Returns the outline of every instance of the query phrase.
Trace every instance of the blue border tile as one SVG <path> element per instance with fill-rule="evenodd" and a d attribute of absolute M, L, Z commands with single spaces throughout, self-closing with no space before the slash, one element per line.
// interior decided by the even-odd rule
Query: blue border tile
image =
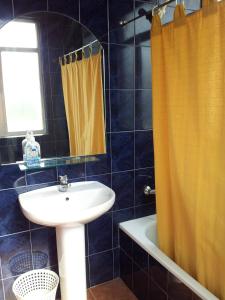
<path fill-rule="evenodd" d="M 108 281 L 113 279 L 113 253 L 111 249 L 110 251 L 104 252 L 90 256 L 89 255 L 90 271 L 90 282 L 91 286 L 92 286 Z"/>
<path fill-rule="evenodd" d="M 94 221 L 88 224 L 88 240 L 89 250 L 88 254 L 90 255 L 105 251 L 109 249 L 112 249 L 112 213 L 107 213 Z M 98 234 L 95 233 L 100 233 Z"/>
<path fill-rule="evenodd" d="M 134 171 L 132 171 L 128 172 L 116 173 L 112 174 L 112 188 L 114 191 L 116 195 L 115 203 L 113 209 L 114 211 L 122 209 L 129 208 L 134 206 Z"/>
<path fill-rule="evenodd" d="M 114 132 L 121 131 L 130 131 L 134 130 L 134 91 L 126 90 L 114 90 L 110 92 L 111 112 L 111 132 L 116 131 Z"/>
<path fill-rule="evenodd" d="M 111 44 L 110 47 L 110 89 L 133 89 L 134 87 L 134 47 L 130 46 L 118 45 Z"/>
<path fill-rule="evenodd" d="M 129 170 L 133 170 L 134 168 L 134 133 L 132 132 L 122 132 L 120 133 L 112 133 L 111 136 L 112 157 L 112 171 L 115 172 Z"/>
<path fill-rule="evenodd" d="M 135 134 L 135 165 L 136 169 L 142 168 L 153 167 L 154 165 L 154 160 L 153 141 L 153 134 L 152 130 L 148 131 L 136 131 Z"/>

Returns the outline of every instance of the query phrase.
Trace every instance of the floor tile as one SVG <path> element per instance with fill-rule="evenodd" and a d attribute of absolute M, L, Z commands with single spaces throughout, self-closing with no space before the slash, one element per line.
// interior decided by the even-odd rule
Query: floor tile
<path fill-rule="evenodd" d="M 100 285 L 99 285 L 90 289 L 92 294 L 94 297 L 94 299 L 91 298 L 87 300 L 137 300 L 137 299 L 127 287 L 121 279 L 116 279 Z"/>

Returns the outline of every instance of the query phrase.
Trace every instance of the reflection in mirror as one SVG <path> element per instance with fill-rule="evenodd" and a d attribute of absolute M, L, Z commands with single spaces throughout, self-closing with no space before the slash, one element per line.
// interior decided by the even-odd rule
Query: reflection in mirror
<path fill-rule="evenodd" d="M 0 39 L 1 55 L 0 59 L 1 65 L 1 74 L 2 90 L 0 102 L 2 115 L 0 130 L 0 136 L 4 138 L 16 136 L 24 136 L 28 129 L 34 131 L 35 134 L 46 134 L 46 129 L 44 117 L 44 101 L 42 95 L 42 88 L 40 80 L 40 72 L 39 67 L 40 63 L 39 56 L 39 45 L 37 35 L 37 27 L 35 22 L 13 21 L 4 26 L 0 31 Z"/>
<path fill-rule="evenodd" d="M 79 23 L 63 15 L 52 13 L 40 12 L 25 15 L 10 22 L 0 29 L 0 161 L 1 165 L 23 160 L 22 142 L 27 130 L 33 130 L 36 141 L 41 145 L 41 157 L 46 159 L 60 157 L 105 153 L 105 130 L 103 88 L 102 55 L 102 47 L 93 34 L 85 27 Z M 73 98 L 69 97 L 66 88 L 69 81 L 71 85 L 69 89 Z M 76 82 L 74 75 L 75 70 L 79 76 Z M 65 74 L 70 68 L 72 73 Z M 91 43 L 92 47 L 83 47 Z M 86 81 L 82 75 L 86 72 Z M 74 55 L 65 55 L 72 52 Z M 87 146 L 86 140 L 90 141 Z"/>
<path fill-rule="evenodd" d="M 32 255 L 30 251 L 24 251 L 20 253 L 13 256 L 9 258 L 8 266 L 9 264 L 10 273 L 14 276 L 18 276 L 33 269 L 33 265 L 35 269 L 42 269 L 47 267 L 48 262 L 49 258 L 48 254 L 42 251 L 34 251 L 33 250 Z"/>
<path fill-rule="evenodd" d="M 89 56 L 85 58 L 85 52 L 82 53 L 82 57 L 79 61 L 78 58 L 77 51 L 69 53 L 68 56 L 64 56 L 61 60 L 62 83 L 63 85 L 64 97 L 69 135 L 70 151 L 70 155 L 74 156 L 89 155 L 93 155 L 106 153 L 104 117 L 103 92 L 102 79 L 102 58 L 101 51 L 96 54 L 92 53 L 92 44 L 89 44 Z"/>

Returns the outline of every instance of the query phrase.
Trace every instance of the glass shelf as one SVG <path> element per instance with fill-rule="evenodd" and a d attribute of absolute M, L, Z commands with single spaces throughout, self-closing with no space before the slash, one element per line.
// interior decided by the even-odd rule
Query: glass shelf
<path fill-rule="evenodd" d="M 93 156 L 84 156 L 82 157 L 63 157 L 57 158 L 41 159 L 40 164 L 37 166 L 28 167 L 24 161 L 19 161 L 15 163 L 19 166 L 19 167 L 21 171 L 30 170 L 34 170 L 45 169 L 54 167 L 59 166 L 72 165 L 77 164 L 81 164 L 87 162 L 96 162 L 100 160 L 97 157 Z"/>

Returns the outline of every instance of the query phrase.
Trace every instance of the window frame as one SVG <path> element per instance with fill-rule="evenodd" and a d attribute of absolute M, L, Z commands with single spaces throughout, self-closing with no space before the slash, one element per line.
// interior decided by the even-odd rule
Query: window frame
<path fill-rule="evenodd" d="M 2 57 L 1 53 L 5 51 L 12 52 L 37 53 L 39 72 L 40 91 L 41 99 L 42 114 L 43 130 L 32 130 L 35 136 L 42 135 L 47 135 L 47 124 L 45 109 L 44 92 L 42 74 L 41 53 L 40 46 L 40 36 L 38 23 L 28 19 L 20 19 L 18 20 L 14 20 L 14 22 L 22 22 L 31 23 L 35 24 L 35 26 L 37 37 L 37 48 L 10 47 L 4 47 L 0 46 L 0 138 L 14 138 L 21 137 L 25 136 L 27 131 L 23 131 L 9 132 L 7 126 L 7 120 L 6 107 L 5 103 L 6 103 L 4 92 L 3 76 L 2 61 Z"/>

